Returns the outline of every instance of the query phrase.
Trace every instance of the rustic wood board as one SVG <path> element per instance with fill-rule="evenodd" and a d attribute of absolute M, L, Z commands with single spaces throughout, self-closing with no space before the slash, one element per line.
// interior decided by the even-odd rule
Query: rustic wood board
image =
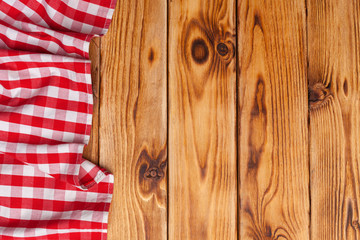
<path fill-rule="evenodd" d="M 302 239 L 360 239 L 359 211 L 360 195 L 359 186 L 360 126 L 359 69 L 360 1 L 334 0 L 296 0 L 292 1 L 236 0 L 211 1 L 191 0 L 131 0 L 119 0 L 110 31 L 103 39 L 94 38 L 90 47 L 94 97 L 94 114 L 91 140 L 83 156 L 115 173 L 115 188 L 109 222 L 109 240 L 116 239 Z M 169 176 L 167 172 L 167 133 L 169 137 Z"/>
<path fill-rule="evenodd" d="M 238 47 L 239 67 L 238 109 L 239 129 L 238 134 L 239 144 L 238 148 L 239 152 L 240 179 L 239 186 L 240 210 L 239 238 L 243 240 L 248 239 L 271 239 L 304 240 L 309 239 L 309 187 L 308 146 L 308 107 L 306 69 L 306 28 L 305 1 L 301 0 L 290 1 L 284 0 L 265 1 L 261 0 L 238 0 Z"/>
<path fill-rule="evenodd" d="M 237 197 L 236 140 L 236 61 L 235 47 L 236 43 L 235 10 L 235 0 L 218 1 L 184 0 L 183 1 L 169 1 L 169 134 L 169 239 L 237 239 Z"/>
<path fill-rule="evenodd" d="M 93 91 L 93 115 L 91 132 L 91 136 L 88 145 L 84 149 L 83 157 L 91 161 L 96 164 L 100 163 L 99 162 L 99 114 L 100 110 L 99 106 L 100 86 L 100 57 L 101 39 L 98 37 L 94 37 L 91 41 L 89 49 L 89 54 L 91 62 L 92 89 Z"/>
<path fill-rule="evenodd" d="M 359 213 L 360 195 L 359 185 L 360 181 L 359 169 L 360 147 L 360 106 L 359 83 L 360 49 L 360 1 L 334 0 L 323 1 L 313 0 L 308 0 L 308 36 L 309 42 L 308 46 L 309 68 L 308 74 L 309 78 L 310 122 L 311 198 L 311 233 L 312 239 L 326 240 L 341 239 L 360 239 Z"/>
<path fill-rule="evenodd" d="M 101 39 L 101 65 L 100 124 L 99 128 L 100 140 L 100 165 L 110 170 L 115 176 L 115 188 L 110 212 L 108 240 L 128 239 L 167 239 L 167 94 L 166 90 L 167 74 L 166 68 L 167 52 L 166 44 L 167 40 L 167 3 L 163 0 L 118 0 L 116 11 L 108 34 Z"/>

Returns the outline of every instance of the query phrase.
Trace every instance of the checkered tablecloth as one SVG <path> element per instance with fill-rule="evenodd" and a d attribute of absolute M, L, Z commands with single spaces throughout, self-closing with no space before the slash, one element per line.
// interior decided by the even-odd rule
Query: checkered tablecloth
<path fill-rule="evenodd" d="M 115 0 L 0 0 L 0 239 L 106 239 L 108 214 L 112 193 L 114 177 L 104 169 L 82 158 L 83 147 L 88 143 L 92 119 L 92 94 L 90 61 L 88 59 L 89 42 L 94 35 L 104 35 L 108 29 L 115 6 Z"/>

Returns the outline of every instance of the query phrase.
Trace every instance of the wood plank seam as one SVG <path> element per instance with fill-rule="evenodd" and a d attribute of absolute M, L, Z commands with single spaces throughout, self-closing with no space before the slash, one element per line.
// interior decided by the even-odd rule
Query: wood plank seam
<path fill-rule="evenodd" d="M 237 187 L 236 185 L 237 193 L 237 203 L 236 214 L 237 238 L 239 240 L 241 240 L 240 233 L 241 218 L 240 217 L 241 204 L 240 191 L 240 172 L 241 174 L 240 167 L 240 154 L 239 147 L 238 147 L 240 143 L 239 137 L 240 133 L 240 120 L 239 116 L 240 112 L 239 95 L 240 80 L 239 75 L 240 77 L 239 58 L 239 33 L 238 33 L 240 17 L 239 19 L 239 11 L 238 7 L 240 3 L 238 2 L 243 0 L 235 0 L 235 33 L 236 37 L 235 46 L 235 55 L 236 77 L 236 96 L 235 94 L 236 107 L 235 105 L 236 111 L 235 110 L 236 120 L 236 136 L 235 140 L 236 144 L 236 161 Z"/>
<path fill-rule="evenodd" d="M 167 121 L 166 132 L 167 142 L 169 142 L 170 137 L 169 139 L 170 114 L 169 89 L 169 54 L 170 56 L 169 49 L 169 45 L 170 21 L 169 17 L 170 5 L 169 1 L 172 2 L 172 0 L 166 0 L 167 3 L 166 8 L 166 19 L 167 23 L 166 34 L 166 94 L 167 108 L 166 106 Z M 168 206 L 166 213 L 166 226 L 167 230 L 166 239 L 168 240 L 170 239 L 169 228 L 170 227 L 169 220 L 170 219 L 169 202 L 170 197 L 169 196 L 170 180 L 170 176 L 169 171 L 171 162 L 169 158 L 168 160 L 167 177 L 167 208 Z M 169 150 L 170 146 L 168 143 L 167 151 L 167 156 L 169 156 Z"/>

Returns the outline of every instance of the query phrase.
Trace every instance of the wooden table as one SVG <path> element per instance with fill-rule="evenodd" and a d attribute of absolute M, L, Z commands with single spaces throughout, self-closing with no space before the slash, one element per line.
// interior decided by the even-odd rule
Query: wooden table
<path fill-rule="evenodd" d="M 110 170 L 115 176 L 115 187 L 109 220 L 109 240 L 156 239 L 225 239 L 315 239 L 359 239 L 360 169 L 360 1 L 351 0 L 169 0 L 119 0 L 110 30 L 104 38 L 92 40 L 91 51 L 95 103 L 91 142 L 84 153 L 87 158 Z"/>

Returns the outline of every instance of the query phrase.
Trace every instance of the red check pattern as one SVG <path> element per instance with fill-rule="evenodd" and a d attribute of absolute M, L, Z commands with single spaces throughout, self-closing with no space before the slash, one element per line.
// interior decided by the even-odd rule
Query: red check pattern
<path fill-rule="evenodd" d="M 68 239 L 72 240 L 83 239 L 106 239 L 108 215 L 113 189 L 114 176 L 104 169 L 82 158 L 83 149 L 89 140 L 92 118 L 92 92 L 90 63 L 88 56 L 89 42 L 94 35 L 104 35 L 108 29 L 115 6 L 115 0 L 0 0 L 0 239 Z"/>

